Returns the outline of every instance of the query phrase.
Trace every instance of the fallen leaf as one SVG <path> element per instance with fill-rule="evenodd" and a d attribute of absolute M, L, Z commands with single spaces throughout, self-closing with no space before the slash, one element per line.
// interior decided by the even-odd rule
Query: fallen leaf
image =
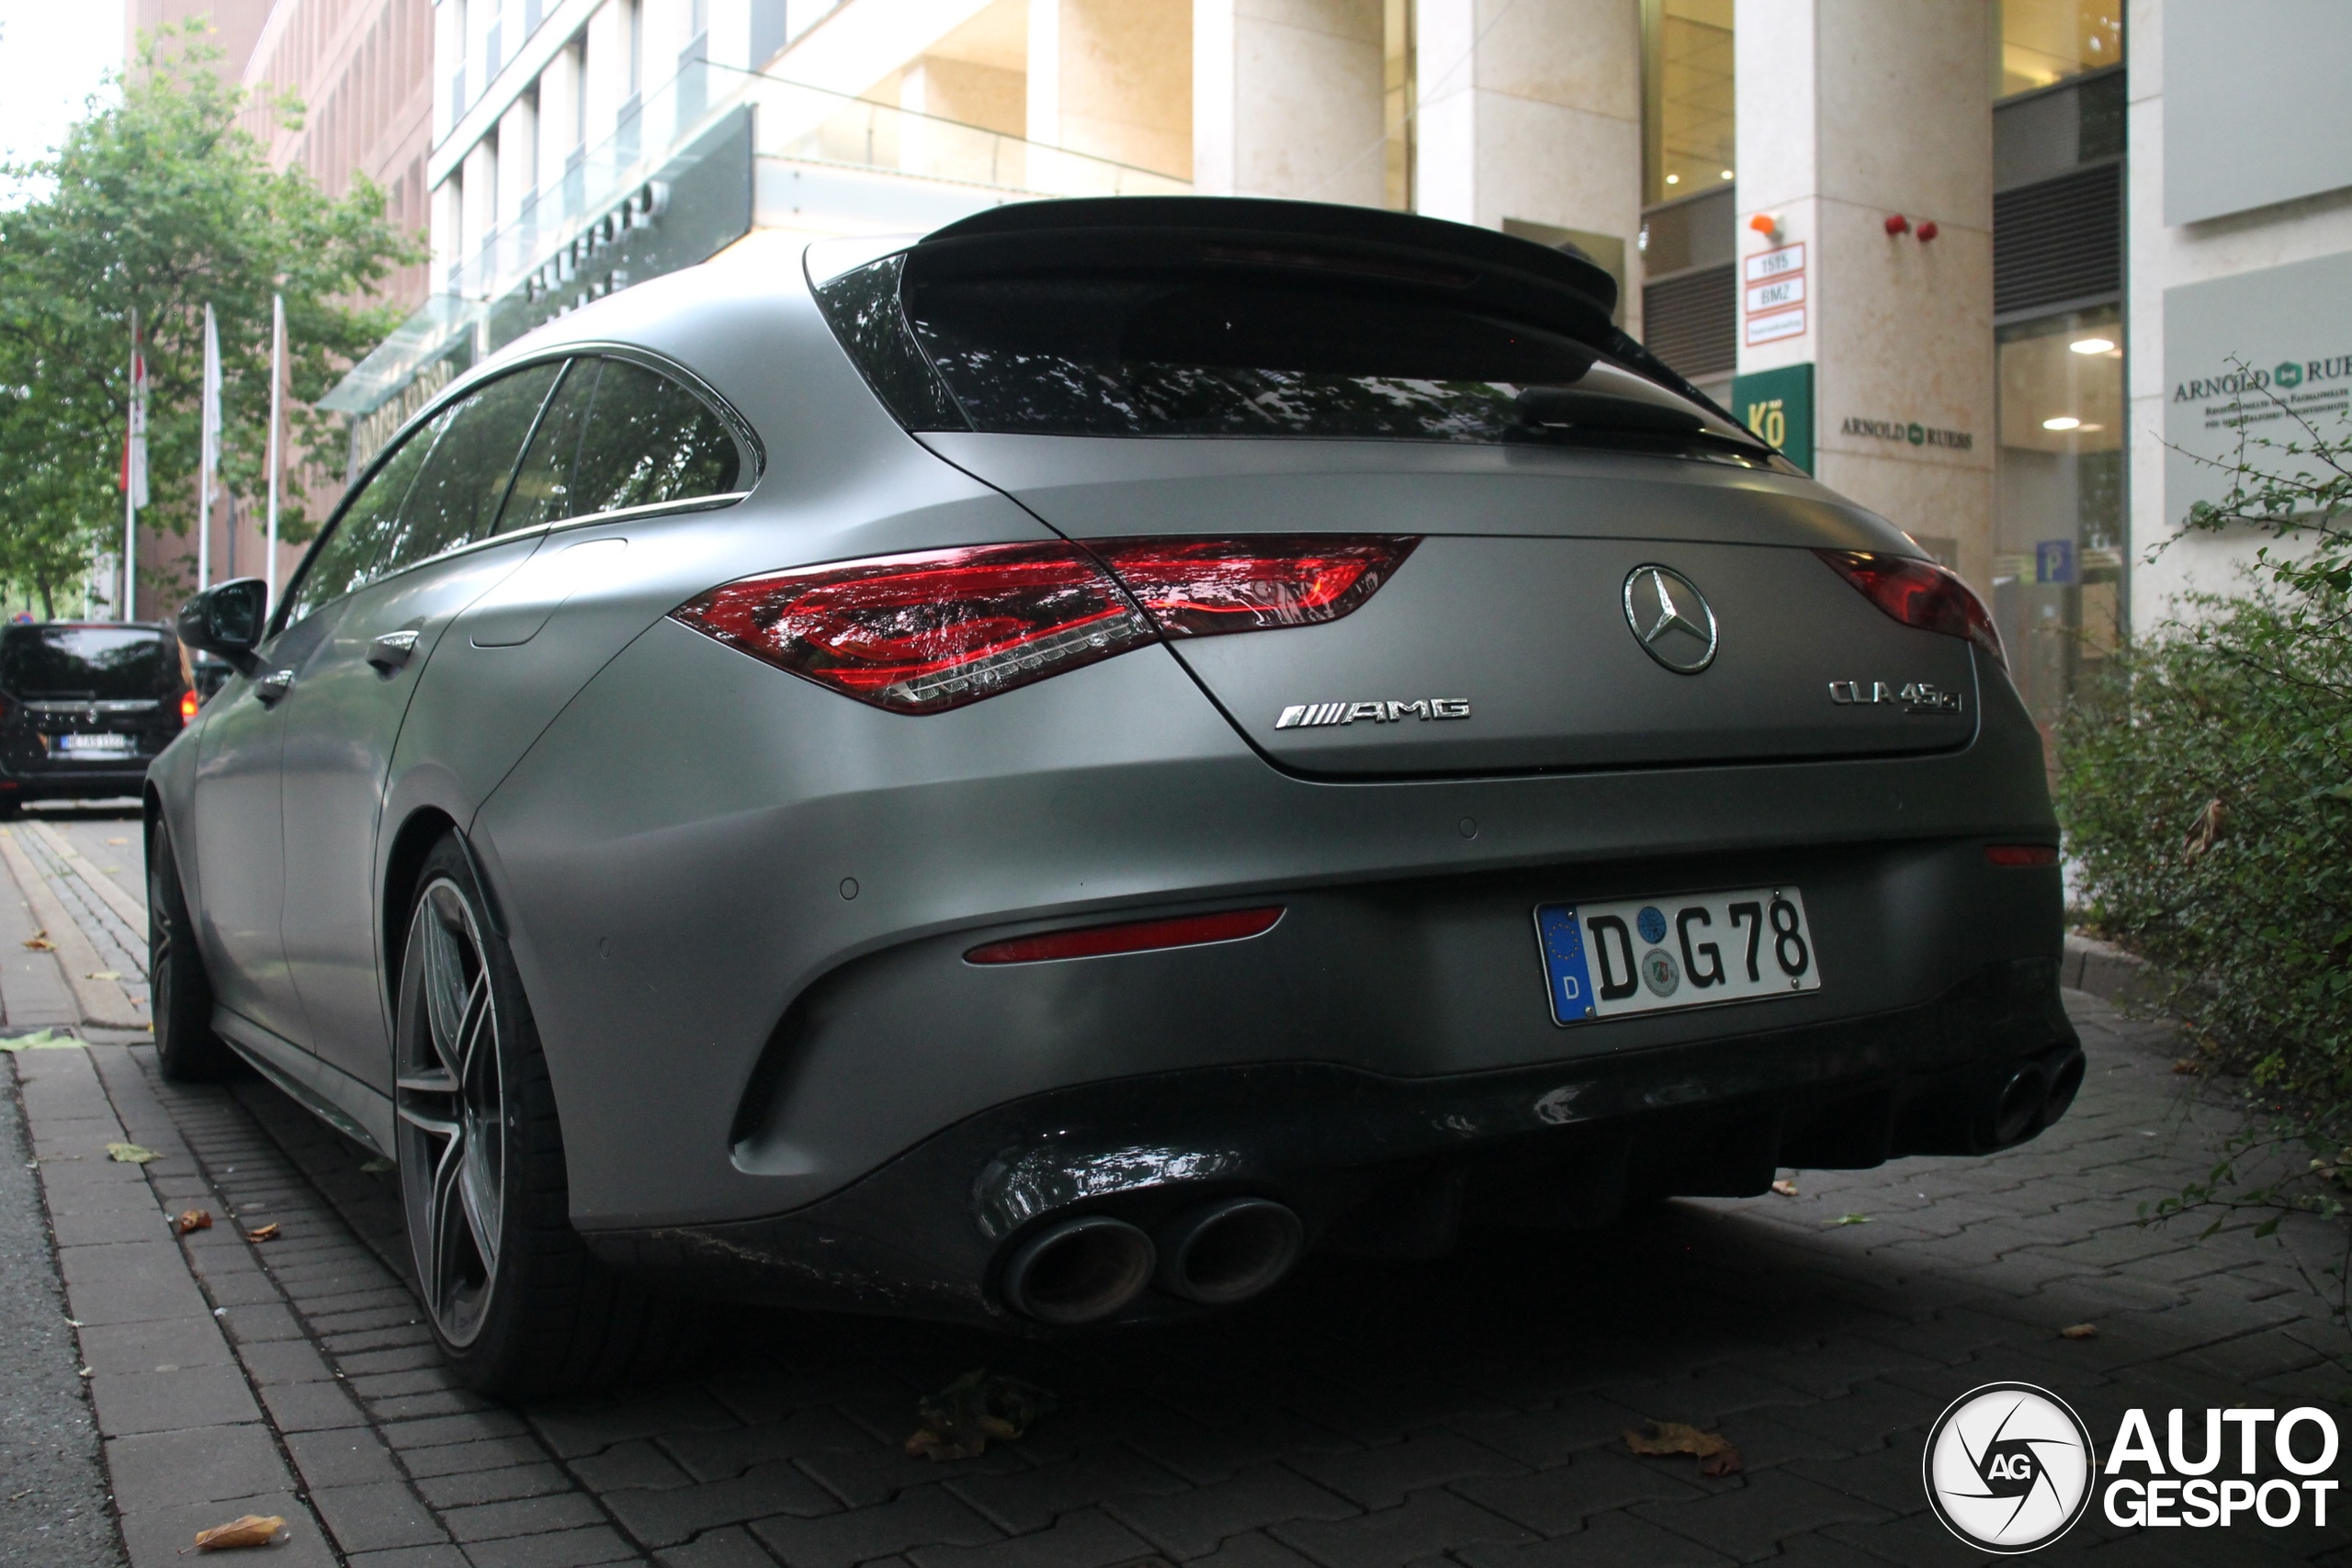
<path fill-rule="evenodd" d="M 196 1231 L 210 1229 L 213 1224 L 212 1217 L 208 1211 L 200 1208 L 192 1208 L 182 1213 L 174 1223 L 177 1234 L 184 1235 Z"/>
<path fill-rule="evenodd" d="M 0 1052 L 14 1053 L 28 1050 L 79 1048 L 83 1043 L 69 1035 L 60 1035 L 52 1030 L 44 1029 L 36 1032 L 7 1039 L 0 1039 Z"/>
<path fill-rule="evenodd" d="M 905 1441 L 905 1453 L 938 1461 L 975 1458 L 984 1453 L 989 1438 L 1009 1441 L 1021 1438 L 1036 1419 L 1055 1407 L 1055 1397 L 1046 1391 L 1014 1378 L 980 1370 L 966 1373 L 939 1393 L 918 1401 L 919 1429 Z"/>
<path fill-rule="evenodd" d="M 1856 1213 L 1849 1213 L 1839 1216 L 1831 1223 L 1837 1225 L 1850 1225 L 1874 1223 L 1872 1217 Z"/>
<path fill-rule="evenodd" d="M 1771 1190 L 1777 1194 L 1789 1197 L 1799 1197 L 1799 1191 L 1792 1179 L 1777 1179 L 1771 1184 Z"/>
<path fill-rule="evenodd" d="M 2191 1057 L 2177 1060 L 2172 1066 L 2172 1072 L 2177 1075 L 2192 1075 L 2199 1073 L 2202 1069 L 2200 1063 Z"/>
<path fill-rule="evenodd" d="M 128 842 L 127 838 L 110 838 L 105 841 L 110 845 L 122 845 Z"/>
<path fill-rule="evenodd" d="M 195 1537 L 195 1549 L 205 1551 L 252 1548 L 273 1545 L 286 1539 L 291 1532 L 284 1517 L 247 1515 L 229 1523 L 200 1531 Z"/>
<path fill-rule="evenodd" d="M 395 1168 L 392 1161 L 381 1157 L 375 1157 L 364 1162 L 359 1168 L 363 1173 L 378 1173 L 390 1172 Z"/>
<path fill-rule="evenodd" d="M 2077 1341 L 2098 1337 L 2098 1330 L 2095 1324 L 2083 1323 L 2062 1328 L 2059 1332 L 2059 1337 L 2064 1339 Z"/>
<path fill-rule="evenodd" d="M 1704 1476 L 1718 1477 L 1740 1472 L 1744 1463 L 1736 1449 L 1719 1433 L 1706 1433 L 1686 1424 L 1651 1420 L 1647 1433 L 1626 1428 L 1623 1435 L 1630 1450 L 1638 1455 L 1654 1456 L 1689 1454 L 1701 1458 L 1700 1472 Z"/>
<path fill-rule="evenodd" d="M 276 1239 L 279 1236 L 280 1227 L 279 1222 L 272 1222 L 246 1232 L 246 1239 L 253 1243 L 266 1243 Z"/>
<path fill-rule="evenodd" d="M 2192 862 L 2210 851 L 2225 837 L 2227 812 L 2222 801 L 2217 797 L 2211 800 L 2201 810 L 2183 843 L 2182 854 L 2185 861 Z"/>
<path fill-rule="evenodd" d="M 55 943 L 50 940 L 44 929 L 33 938 L 26 940 L 22 944 L 25 949 L 36 951 L 54 951 Z"/>
<path fill-rule="evenodd" d="M 159 1157 L 154 1152 L 132 1143 L 110 1142 L 106 1146 L 109 1158 L 115 1162 L 142 1165 Z"/>
<path fill-rule="evenodd" d="M 96 980 L 119 980 L 122 977 L 119 971 L 107 970 L 91 972 L 85 977 Z"/>

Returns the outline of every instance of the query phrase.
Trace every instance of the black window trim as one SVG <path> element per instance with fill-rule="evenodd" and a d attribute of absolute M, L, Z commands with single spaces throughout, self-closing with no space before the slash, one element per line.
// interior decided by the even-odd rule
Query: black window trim
<path fill-rule="evenodd" d="M 319 606 L 320 611 L 364 589 L 482 547 L 617 518 L 720 508 L 746 500 L 765 472 L 765 448 L 749 421 L 705 378 L 677 361 L 640 345 L 607 340 L 583 340 L 548 347 L 514 360 L 488 362 L 467 372 L 396 430 L 346 490 L 287 581 L 273 608 L 266 639 L 274 639 L 289 628 L 285 616 L 295 592 L 353 502 L 407 441 L 448 408 L 492 380 L 552 361 L 565 362 L 535 413 L 501 498 L 501 513 L 548 409 L 572 372 L 570 362 L 596 355 L 629 361 L 682 383 L 717 414 L 739 446 L 739 460 L 751 481 L 736 491 L 552 521 L 473 539 L 378 577 Z"/>

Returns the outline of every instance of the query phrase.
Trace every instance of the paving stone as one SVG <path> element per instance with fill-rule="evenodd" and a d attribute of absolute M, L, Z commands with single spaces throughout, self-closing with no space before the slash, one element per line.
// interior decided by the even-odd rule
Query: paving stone
<path fill-rule="evenodd" d="M 211 1310 L 186 1269 L 171 1266 L 177 1253 L 164 1235 L 152 1241 L 117 1243 L 60 1248 L 58 1258 L 74 1317 L 84 1324 L 97 1325 L 203 1317 Z"/>
<path fill-rule="evenodd" d="M 905 1554 L 919 1568 L 1105 1568 L 1135 1562 L 1149 1551 L 1146 1543 L 1114 1520 L 1099 1512 L 1089 1510 L 1060 1517 L 1048 1529 L 982 1547 L 931 1546 L 915 1548 Z"/>
<path fill-rule="evenodd" d="M 449 1538 L 413 1493 L 401 1483 L 391 1481 L 362 1484 L 313 1486 L 308 1495 L 339 1545 L 346 1553 L 444 1542 Z"/>
<path fill-rule="evenodd" d="M 463 1550 L 473 1568 L 591 1568 L 603 1563 L 644 1561 L 641 1554 L 608 1526 L 599 1525 L 468 1544 Z"/>
<path fill-rule="evenodd" d="M 1501 1547 L 1477 1545 L 1455 1554 L 1471 1568 L 1724 1568 L 1736 1560 L 1644 1519 L 1622 1513 L 1600 1516 L 1583 1531 L 1528 1545 Z"/>
<path fill-rule="evenodd" d="M 288 1540 L 256 1555 L 271 1568 L 335 1568 L 337 1558 L 328 1536 L 302 1501 L 288 1490 L 210 1501 L 185 1503 L 125 1513 L 120 1522 L 130 1562 L 139 1565 L 224 1561 L 209 1553 L 201 1557 L 192 1550 L 197 1532 L 250 1515 L 285 1517 L 288 1522 Z"/>
<path fill-rule="evenodd" d="M 215 1323 L 208 1316 L 114 1325 L 85 1325 L 79 1332 L 83 1362 L 97 1373 L 162 1371 L 164 1367 L 232 1366 L 235 1359 Z"/>
<path fill-rule="evenodd" d="M 1000 1540 L 999 1533 L 969 1507 L 937 1486 L 913 1488 L 889 1501 L 864 1508 L 808 1519 L 783 1517 L 756 1521 L 749 1530 L 788 1568 L 843 1568 L 919 1547 L 950 1545 L 978 1546 Z"/>
<path fill-rule="evenodd" d="M 442 1518 L 454 1538 L 466 1544 L 514 1536 L 542 1534 L 605 1523 L 605 1515 L 594 1500 L 576 1492 L 548 1496 L 537 1496 L 442 1510 Z"/>
<path fill-rule="evenodd" d="M 198 1365 L 191 1367 L 99 1374 L 88 1380 L 101 1433 L 107 1436 L 199 1428 L 261 1418 L 241 1369 L 233 1365 Z"/>
<path fill-rule="evenodd" d="M 254 1382 L 266 1385 L 331 1382 L 334 1374 L 312 1346 L 305 1341 L 281 1341 L 258 1344 L 243 1348 L 237 1358 Z"/>
<path fill-rule="evenodd" d="M 775 1568 L 775 1559 L 741 1527 L 727 1527 L 705 1532 L 687 1544 L 655 1552 L 653 1561 L 662 1568 Z"/>
<path fill-rule="evenodd" d="M 1247 1468 L 1227 1479 L 1170 1495 L 1130 1495 L 1108 1503 L 1109 1513 L 1180 1560 L 1202 1556 L 1229 1538 L 1295 1520 L 1335 1520 L 1351 1517 L 1362 1511 L 1345 1499 L 1282 1466 L 1261 1464 Z"/>
<path fill-rule="evenodd" d="M 468 1568 L 467 1561 L 460 1550 L 452 1543 L 441 1543 L 352 1553 L 346 1559 L 351 1568 Z"/>
<path fill-rule="evenodd" d="M 1591 1517 L 1643 1502 L 1676 1502 L 1707 1495 L 1695 1480 L 1696 1461 L 1638 1460 L 1604 1449 L 1583 1452 L 1565 1465 L 1504 1479 L 1476 1479 L 1457 1483 L 1453 1490 L 1500 1515 L 1548 1537 L 1577 1529 Z"/>
<path fill-rule="evenodd" d="M 432 1445 L 403 1446 L 400 1428 L 389 1428 L 384 1431 L 408 1472 L 419 1478 L 458 1474 L 479 1470 L 503 1469 L 546 1461 L 546 1450 L 528 1435 L 484 1438 Z"/>
<path fill-rule="evenodd" d="M 364 1427 L 368 1418 L 337 1381 L 322 1382 L 264 1384 L 260 1392 L 272 1423 L 281 1431 L 290 1433 Z"/>
<path fill-rule="evenodd" d="M 1419 1558 L 1478 1545 L 1501 1545 L 1533 1542 L 1535 1534 L 1448 1491 L 1435 1490 L 1416 1493 L 1398 1506 L 1341 1521 L 1295 1521 L 1272 1528 L 1267 1533 L 1331 1568 L 1398 1568 Z"/>
<path fill-rule="evenodd" d="M 1042 1529 L 1059 1516 L 1087 1505 L 1139 1495 L 1168 1495 L 1190 1490 L 1186 1482 L 1127 1450 L 1108 1449 L 1019 1471 L 963 1476 L 947 1482 L 948 1488 L 1010 1535 Z"/>
<path fill-rule="evenodd" d="M 872 1438 L 835 1411 L 821 1408 L 797 1411 L 781 1420 L 719 1428 L 700 1427 L 664 1433 L 664 1447 L 680 1465 L 698 1480 L 721 1480 L 763 1461 L 796 1459 L 828 1450 L 864 1452 L 876 1448 Z"/>
<path fill-rule="evenodd" d="M 573 1479 L 550 1462 L 534 1462 L 488 1470 L 472 1470 L 417 1480 L 416 1490 L 433 1507 L 441 1508 L 571 1492 L 575 1485 Z"/>
<path fill-rule="evenodd" d="M 110 1439 L 103 1445 L 118 1507 L 126 1515 L 148 1509 L 275 1493 L 287 1489 L 288 1475 L 267 1430 L 258 1423 L 163 1433 L 132 1435 Z"/>
<path fill-rule="evenodd" d="M 1702 1498 L 1638 1505 L 1628 1511 L 1743 1561 L 1770 1555 L 1782 1538 L 1834 1522 L 1871 1522 L 1891 1517 L 1888 1511 L 1782 1470 L 1747 1474 L 1743 1483 Z"/>

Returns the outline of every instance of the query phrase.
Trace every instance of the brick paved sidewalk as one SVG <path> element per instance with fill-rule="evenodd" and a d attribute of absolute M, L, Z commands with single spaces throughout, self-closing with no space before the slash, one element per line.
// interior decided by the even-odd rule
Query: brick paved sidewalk
<path fill-rule="evenodd" d="M 666 1384 L 515 1412 L 495 1408 L 447 1382 L 408 1292 L 392 1178 L 258 1080 L 192 1089 L 161 1085 L 143 1045 L 15 1057 L 17 1072 L 51 1079 L 25 1099 L 45 1183 L 89 1212 L 58 1226 L 71 1277 L 113 1266 L 124 1299 L 82 1331 L 134 1564 L 176 1561 L 175 1533 L 240 1485 L 295 1519 L 298 1538 L 268 1559 L 414 1568 L 654 1561 L 675 1567 L 1106 1568 L 1157 1560 L 1208 1568 L 1539 1568 L 1551 1564 L 1980 1562 L 1927 1513 L 1918 1476 L 1925 1429 L 1953 1396 L 1989 1380 L 2037 1382 L 2072 1402 L 2105 1443 L 2125 1407 L 2182 1407 L 2322 1404 L 2346 1420 L 2347 1345 L 2310 1280 L 2341 1258 L 2343 1227 L 2299 1220 L 2270 1239 L 2136 1225 L 2135 1208 L 2203 1172 L 2233 1118 L 2216 1089 L 2171 1075 L 2172 1032 L 2071 993 L 2092 1068 L 2074 1113 L 2038 1143 L 1987 1160 L 1908 1160 L 1875 1172 L 1799 1174 L 1800 1197 L 1690 1202 L 1602 1234 L 1475 1234 L 1453 1258 L 1423 1266 L 1316 1259 L 1272 1300 L 1201 1325 L 1025 1342 L 964 1329 L 809 1314 L 721 1312 L 694 1372 Z M 2093 1515 L 2041 1561 L 2352 1565 L 2343 1495 L 2326 1529 L 2122 1531 Z M 1045 1384 L 1062 1403 L 1026 1440 L 949 1465 L 903 1456 L 917 1396 L 983 1364 Z M 1635 1460 L 1620 1434 L 1651 1416 L 1722 1429 L 1746 1457 L 1746 1473 L 1711 1482 L 1687 1459 Z M 108 1124 L 162 1155 L 141 1173 L 83 1148 Z M 203 1200 L 223 1223 L 180 1244 L 158 1234 L 166 1210 Z M 107 828 L 90 823 L 74 840 L 103 862 Z M 140 1359 L 163 1341 L 187 1342 L 154 1373 Z M 249 1245 L 243 1229 L 275 1222 L 280 1239 Z M 2068 1342 L 2056 1330 L 2089 1321 L 2098 1337 Z"/>

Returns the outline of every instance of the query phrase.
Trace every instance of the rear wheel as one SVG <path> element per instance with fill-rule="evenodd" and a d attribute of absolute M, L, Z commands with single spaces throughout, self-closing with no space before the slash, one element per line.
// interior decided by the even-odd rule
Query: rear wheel
<path fill-rule="evenodd" d="M 403 946 L 396 1021 L 397 1156 L 408 1235 L 429 1324 L 453 1370 L 469 1386 L 501 1398 L 527 1397 L 649 1372 L 669 1359 L 684 1325 L 676 1305 L 607 1269 L 590 1254 L 569 1223 L 564 1145 L 545 1060 L 509 950 L 489 919 L 469 860 L 453 832 L 434 847 L 421 871 Z"/>
<path fill-rule="evenodd" d="M 214 998 L 193 928 L 167 829 L 159 817 L 148 831 L 148 938 L 152 1021 L 160 1072 L 167 1080 L 182 1082 L 207 1080 L 220 1076 L 229 1063 L 229 1055 L 210 1028 Z"/>

